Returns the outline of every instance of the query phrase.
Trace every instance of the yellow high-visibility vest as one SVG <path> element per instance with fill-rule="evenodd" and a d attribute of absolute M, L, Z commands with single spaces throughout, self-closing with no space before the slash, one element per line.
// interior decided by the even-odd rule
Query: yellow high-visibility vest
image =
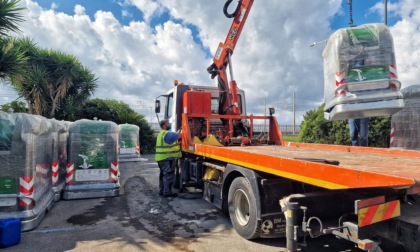
<path fill-rule="evenodd" d="M 178 141 L 173 142 L 175 143 L 170 144 L 166 143 L 164 139 L 166 135 L 169 131 L 165 130 L 161 130 L 157 136 L 156 145 L 155 161 L 160 161 L 164 160 L 168 158 L 180 158 L 181 156 L 180 146 Z"/>

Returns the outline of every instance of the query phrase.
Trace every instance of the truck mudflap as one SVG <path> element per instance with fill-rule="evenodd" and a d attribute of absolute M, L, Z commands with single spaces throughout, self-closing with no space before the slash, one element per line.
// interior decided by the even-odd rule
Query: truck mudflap
<path fill-rule="evenodd" d="M 262 216 L 261 233 L 261 238 L 272 238 L 285 237 L 286 235 L 286 219 L 283 213 L 279 212 L 281 213 L 277 213 L 265 215 Z"/>

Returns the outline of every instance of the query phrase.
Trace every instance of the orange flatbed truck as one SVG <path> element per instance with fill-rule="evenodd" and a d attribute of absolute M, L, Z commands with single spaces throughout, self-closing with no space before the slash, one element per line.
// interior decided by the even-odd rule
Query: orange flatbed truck
<path fill-rule="evenodd" d="M 223 10 L 226 16 L 234 19 L 224 43 L 220 43 L 213 60 L 213 64 L 207 69 L 212 78 L 217 77 L 217 87 L 186 85 L 177 82 L 164 96 L 164 118 L 170 121 L 172 132 L 182 131 L 182 154 L 176 174 L 175 187 L 184 192 L 192 187 L 199 187 L 203 193 L 203 198 L 228 214 L 237 233 L 246 239 L 273 237 L 286 237 L 287 251 L 296 251 L 305 246 L 307 237 L 316 238 L 323 235 L 332 235 L 355 243 L 359 249 L 366 251 L 391 251 L 385 245 L 392 243 L 409 252 L 420 252 L 420 151 L 284 142 L 276 119 L 271 110 L 269 116 L 247 115 L 244 90 L 238 89 L 232 73 L 231 56 L 254 0 L 240 0 L 234 12 L 230 15 L 227 10 L 232 0 L 227 0 Z M 254 125 L 262 120 L 269 130 L 255 133 Z M 160 95 L 155 101 L 156 113 L 161 113 Z M 231 81 L 225 74 L 229 66 Z"/>
<path fill-rule="evenodd" d="M 181 191 L 187 191 L 192 187 L 200 187 L 203 192 L 203 198 L 228 214 L 236 231 L 246 239 L 278 237 L 286 237 L 288 251 L 297 251 L 306 244 L 306 237 L 314 238 L 324 235 L 332 235 L 354 242 L 363 251 L 387 251 L 383 244 L 398 244 L 407 251 L 420 251 L 420 184 L 420 151 L 409 150 L 284 142 L 276 118 L 272 116 L 234 115 L 222 115 L 213 113 L 216 87 L 200 87 L 182 84 L 172 88 L 166 96 L 165 118 L 170 120 L 173 132 L 182 129 L 182 156 L 178 170 L 176 186 Z M 249 121 L 247 137 L 234 135 L 234 121 Z M 266 119 L 268 131 L 265 138 L 261 137 L 264 133 L 254 132 L 253 127 L 254 123 Z M 245 110 L 245 99 L 243 91 L 239 91 L 241 112 Z M 221 130 L 231 136 L 227 139 L 221 136 Z M 219 122 L 225 118 L 227 128 Z"/>

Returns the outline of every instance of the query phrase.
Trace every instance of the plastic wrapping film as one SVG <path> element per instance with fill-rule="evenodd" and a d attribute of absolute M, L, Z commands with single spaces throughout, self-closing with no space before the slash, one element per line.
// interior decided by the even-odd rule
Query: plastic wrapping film
<path fill-rule="evenodd" d="M 392 116 L 391 121 L 391 137 L 390 147 L 393 148 L 407 149 L 420 150 L 420 85 L 413 85 L 408 87 L 401 90 L 404 98 L 405 108 Z"/>
<path fill-rule="evenodd" d="M 140 161 L 140 156 L 139 133 L 139 126 L 131 124 L 120 124 L 119 127 L 119 162 L 130 161 Z"/>
<path fill-rule="evenodd" d="M 340 29 L 331 35 L 323 52 L 324 64 L 324 91 L 325 111 L 329 111 L 335 106 L 339 104 L 362 103 L 395 99 L 402 99 L 396 68 L 396 62 L 392 37 L 388 27 L 384 24 L 366 24 L 360 26 Z"/>
<path fill-rule="evenodd" d="M 67 145 L 68 131 L 68 127 L 64 121 L 58 121 L 54 119 L 50 119 L 52 126 L 52 132 L 51 132 L 53 144 L 52 163 L 52 177 L 53 191 L 57 194 L 58 200 L 61 190 L 64 188 L 66 175 L 67 153 Z"/>
<path fill-rule="evenodd" d="M 0 219 L 12 217 L 29 219 L 36 218 L 44 212 L 46 208 L 50 206 L 54 195 L 52 189 L 51 173 L 52 153 L 52 137 L 51 133 L 52 127 L 50 122 L 46 119 L 40 116 L 36 116 L 22 113 L 11 114 L 0 112 Z"/>
<path fill-rule="evenodd" d="M 118 165 L 118 125 L 109 121 L 96 121 L 84 119 L 73 122 L 70 126 L 68 144 L 67 184 L 75 185 L 80 184 L 116 183 L 119 180 L 112 173 L 112 168 Z"/>

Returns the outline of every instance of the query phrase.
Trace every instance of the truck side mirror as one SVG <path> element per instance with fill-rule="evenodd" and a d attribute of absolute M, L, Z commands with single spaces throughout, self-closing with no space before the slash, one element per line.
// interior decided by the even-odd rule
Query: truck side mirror
<path fill-rule="evenodd" d="M 155 113 L 160 113 L 160 100 L 156 100 L 155 103 Z"/>

